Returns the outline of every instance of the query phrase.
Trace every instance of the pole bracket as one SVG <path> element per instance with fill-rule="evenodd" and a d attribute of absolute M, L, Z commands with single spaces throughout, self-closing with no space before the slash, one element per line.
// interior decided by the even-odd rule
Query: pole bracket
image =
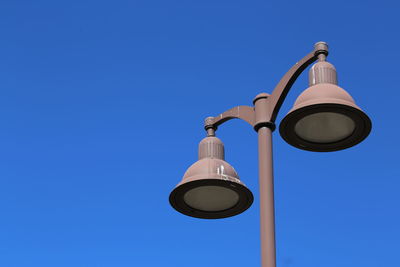
<path fill-rule="evenodd" d="M 212 129 L 215 131 L 217 130 L 218 126 L 227 121 L 233 119 L 240 119 L 248 123 L 253 127 L 254 127 L 255 123 L 255 112 L 254 107 L 246 106 L 237 106 L 235 107 L 230 109 L 224 112 L 217 116 L 213 117 L 208 117 L 205 119 L 204 126 L 205 130 L 209 133 L 209 130 Z"/>
<path fill-rule="evenodd" d="M 253 102 L 255 107 L 245 106 L 238 106 L 228 110 L 215 117 L 208 117 L 205 121 L 205 129 L 209 136 L 214 136 L 218 126 L 229 120 L 238 118 L 247 122 L 257 131 L 262 127 L 267 127 L 272 131 L 276 129 L 275 122 L 278 113 L 285 99 L 293 84 L 301 73 L 310 65 L 321 57 L 323 60 L 328 54 L 328 45 L 324 42 L 319 42 L 314 45 L 314 50 L 304 57 L 289 69 L 276 86 L 271 94 L 263 93 L 257 95 Z"/>

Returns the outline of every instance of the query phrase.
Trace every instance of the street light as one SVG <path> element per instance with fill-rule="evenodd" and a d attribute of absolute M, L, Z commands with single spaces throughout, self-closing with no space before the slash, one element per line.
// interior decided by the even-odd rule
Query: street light
<path fill-rule="evenodd" d="M 173 191 L 170 196 L 170 202 L 173 207 L 180 212 L 189 216 L 208 219 L 224 218 L 236 215 L 244 211 L 251 206 L 253 200 L 253 196 L 251 192 L 239 179 L 238 175 L 232 166 L 224 160 L 224 146 L 220 139 L 211 135 L 202 140 L 199 145 L 199 160 L 190 167 L 185 173 L 182 181 Z M 209 134 L 214 131 L 209 130 Z"/>
<path fill-rule="evenodd" d="M 357 106 L 351 96 L 344 90 L 337 85 L 337 78 L 335 66 L 325 61 L 328 54 L 328 45 L 323 42 L 319 42 L 314 45 L 314 50 L 294 65 L 282 78 L 271 94 L 261 93 L 253 101 L 254 107 L 246 106 L 237 106 L 215 117 L 208 117 L 205 121 L 205 128 L 208 136 L 199 143 L 199 160 L 188 169 L 182 180 L 170 194 L 169 201 L 173 208 L 182 213 L 189 216 L 208 219 L 215 219 L 228 217 L 236 215 L 244 211 L 251 206 L 253 199 L 252 193 L 241 181 L 233 167 L 224 160 L 224 145 L 215 135 L 218 126 L 231 119 L 238 118 L 243 120 L 250 124 L 258 133 L 260 205 L 261 259 L 262 267 L 276 267 L 275 248 L 274 191 L 273 186 L 272 143 L 272 133 L 275 129 L 275 121 L 280 108 L 293 84 L 298 77 L 309 65 L 318 60 L 311 68 L 309 74 L 309 87 L 298 97 L 293 107 L 281 122 L 279 131 L 282 137 L 287 143 L 304 150 L 323 152 L 342 150 L 358 144 L 367 137 L 371 129 L 371 122 L 367 115 Z"/>

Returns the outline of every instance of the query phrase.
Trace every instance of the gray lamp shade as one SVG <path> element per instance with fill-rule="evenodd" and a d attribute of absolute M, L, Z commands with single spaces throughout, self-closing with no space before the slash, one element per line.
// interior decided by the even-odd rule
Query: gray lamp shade
<path fill-rule="evenodd" d="M 212 185 L 207 185 L 194 188 L 188 191 L 184 195 L 184 200 L 186 204 L 195 209 L 207 212 L 216 212 L 226 210 L 234 207 L 238 203 L 239 199 L 239 195 L 235 191 L 230 188 Z"/>
<path fill-rule="evenodd" d="M 353 133 L 355 128 L 355 124 L 353 120 L 348 116 L 344 115 L 340 113 L 330 112 L 319 112 L 304 117 L 299 120 L 296 124 L 294 128 L 296 134 L 301 138 L 308 141 L 322 144 L 326 143 L 330 143 L 337 142 L 344 139 L 348 137 Z"/>

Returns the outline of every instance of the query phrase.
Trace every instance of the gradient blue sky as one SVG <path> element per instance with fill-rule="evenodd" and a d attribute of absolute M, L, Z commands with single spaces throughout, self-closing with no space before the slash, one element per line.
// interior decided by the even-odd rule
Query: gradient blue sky
<path fill-rule="evenodd" d="M 256 133 L 242 121 L 230 121 L 216 132 L 225 144 L 226 157 L 255 195 L 255 202 L 248 211 L 236 217 L 220 220 L 203 220 L 187 217 L 176 212 L 169 206 L 168 195 L 197 156 L 197 145 L 204 135 L 202 124 L 205 117 L 217 114 L 236 105 L 250 105 L 254 96 L 263 91 L 270 92 L 283 74 L 298 60 L 309 52 L 315 42 L 322 40 L 330 44 L 330 60 L 338 69 L 339 85 L 348 90 L 373 121 L 372 133 L 365 142 L 345 151 L 329 153 L 314 153 L 299 150 L 288 145 L 274 132 L 274 147 L 276 190 L 277 260 L 279 267 L 399 267 L 400 234 L 399 107 L 399 46 L 399 1 L 246 1 L 242 0 L 164 1 L 160 0 L 126 1 L 31 1 L 1 0 L 0 9 L 0 267 L 95 267 L 160 266 L 183 267 L 260 266 L 259 241 L 257 146 Z M 278 122 L 290 108 L 298 94 L 307 87 L 307 75 L 303 74 L 295 84 L 281 111 Z"/>

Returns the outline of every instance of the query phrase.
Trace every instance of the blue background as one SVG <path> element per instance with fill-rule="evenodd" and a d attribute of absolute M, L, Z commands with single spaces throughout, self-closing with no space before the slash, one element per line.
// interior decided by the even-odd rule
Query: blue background
<path fill-rule="evenodd" d="M 362 143 L 343 152 L 317 153 L 302 151 L 287 145 L 275 131 L 274 138 L 277 244 L 277 262 L 280 267 L 354 267 L 399 266 L 400 221 L 399 208 L 400 196 L 399 141 L 399 5 L 397 1 L 228 1 L 220 0 L 188 1 L 137 0 L 133 1 L 29 1 L 1 0 L 0 8 L 0 267 L 52 266 L 85 267 L 163 266 L 180 267 L 260 266 L 257 148 L 257 135 L 246 123 L 237 120 L 220 127 L 217 134 L 225 144 L 226 157 L 255 195 L 254 205 L 242 215 L 222 220 L 200 220 L 179 214 L 169 206 L 168 196 L 187 168 L 197 160 L 197 144 L 204 137 L 203 118 L 216 115 L 236 105 L 250 105 L 254 96 L 263 91 L 270 92 L 285 72 L 298 60 L 311 51 L 315 42 L 323 40 L 329 43 L 331 53 L 328 59 L 338 69 L 339 85 L 347 90 L 373 120 L 372 134 Z M 307 86 L 307 72 L 295 84 L 278 117 L 278 123 L 290 108 L 296 98 Z"/>

